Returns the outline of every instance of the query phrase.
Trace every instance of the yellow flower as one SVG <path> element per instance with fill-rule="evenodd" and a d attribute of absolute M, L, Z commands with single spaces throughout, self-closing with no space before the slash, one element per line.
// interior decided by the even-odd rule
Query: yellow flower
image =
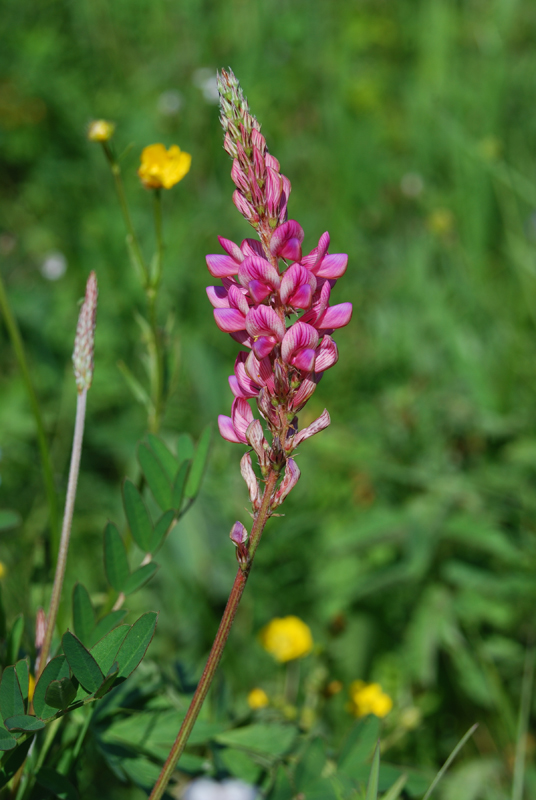
<path fill-rule="evenodd" d="M 111 122 L 102 119 L 92 121 L 89 126 L 87 136 L 90 141 L 99 142 L 104 142 L 109 140 L 113 135 L 115 128 L 115 124 Z"/>
<path fill-rule="evenodd" d="M 6 574 L 7 570 L 5 565 L 4 563 L 0 561 L 0 580 L 4 578 Z"/>
<path fill-rule="evenodd" d="M 285 662 L 306 656 L 313 649 L 313 641 L 310 629 L 302 620 L 295 616 L 288 616 L 284 618 L 274 618 L 261 632 L 260 637 L 263 647 L 280 662 Z"/>
<path fill-rule="evenodd" d="M 177 145 L 172 145 L 167 151 L 163 144 L 157 143 L 144 148 L 141 157 L 141 165 L 138 170 L 138 174 L 144 186 L 149 189 L 157 189 L 162 188 L 169 189 L 185 177 L 191 166 L 191 155 L 180 150 Z"/>
<path fill-rule="evenodd" d="M 359 680 L 352 683 L 349 690 L 351 702 L 350 707 L 351 712 L 357 717 L 365 716 L 369 714 L 373 714 L 378 717 L 384 717 L 391 711 L 393 704 L 392 699 L 382 691 L 380 684 L 376 683 L 367 684 L 363 681 Z"/>
<path fill-rule="evenodd" d="M 29 677 L 28 699 L 30 703 L 33 699 L 33 698 L 36 682 L 34 677 L 30 672 Z"/>
<path fill-rule="evenodd" d="M 269 704 L 269 700 L 268 696 L 262 688 L 258 688 L 258 687 L 251 690 L 248 695 L 247 701 L 250 708 L 256 710 L 265 707 Z"/>

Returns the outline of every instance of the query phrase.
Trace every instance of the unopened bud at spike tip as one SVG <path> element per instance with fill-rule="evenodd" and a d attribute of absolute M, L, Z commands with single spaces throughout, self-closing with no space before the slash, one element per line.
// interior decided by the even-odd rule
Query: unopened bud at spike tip
<path fill-rule="evenodd" d="M 73 366 L 78 393 L 86 392 L 90 387 L 92 382 L 94 366 L 94 336 L 96 321 L 98 290 L 96 275 L 92 270 L 87 281 L 85 297 L 79 314 L 73 354 Z"/>

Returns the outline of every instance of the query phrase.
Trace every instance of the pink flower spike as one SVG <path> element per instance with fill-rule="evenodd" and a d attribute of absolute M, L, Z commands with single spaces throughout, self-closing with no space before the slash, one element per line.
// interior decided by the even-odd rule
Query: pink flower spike
<path fill-rule="evenodd" d="M 233 443 L 242 443 L 242 439 L 238 437 L 233 425 L 231 418 L 223 415 L 218 415 L 218 423 L 219 431 L 222 437 L 226 440 Z"/>
<path fill-rule="evenodd" d="M 294 364 L 300 368 L 295 362 L 297 354 L 303 350 L 316 350 L 318 342 L 318 331 L 311 325 L 298 321 L 286 331 L 281 347 L 281 358 L 287 363 Z M 312 367 L 307 371 L 311 371 Z"/>
<path fill-rule="evenodd" d="M 321 343 L 317 349 L 314 367 L 315 372 L 322 372 L 334 365 L 338 359 L 338 352 L 336 344 L 332 338 L 326 334 L 323 338 Z"/>
<path fill-rule="evenodd" d="M 274 338 L 274 344 L 278 341 L 282 341 L 285 334 L 285 325 L 273 308 L 261 305 L 260 307 L 250 309 L 247 315 L 245 328 L 251 337 L 269 336 Z"/>
<path fill-rule="evenodd" d="M 348 261 L 348 254 L 332 254 L 324 257 L 322 261 L 319 262 L 317 266 L 311 268 L 314 273 L 317 277 L 331 279 L 338 279 L 346 272 Z"/>
<path fill-rule="evenodd" d="M 210 301 L 214 308 L 229 308 L 228 294 L 224 287 L 220 286 L 210 286 L 206 288 L 207 295 Z"/>
<path fill-rule="evenodd" d="M 313 325 L 316 325 L 317 320 L 323 315 L 328 306 L 331 290 L 330 282 L 325 281 L 320 290 L 320 292 L 317 290 L 313 298 L 313 305 L 302 317 L 300 321 Z"/>
<path fill-rule="evenodd" d="M 304 234 L 303 230 L 299 224 L 294 220 L 289 220 L 275 229 L 270 242 L 270 251 L 275 255 L 297 261 L 301 260 L 301 243 L 303 242 Z"/>
<path fill-rule="evenodd" d="M 314 269 L 322 260 L 327 252 L 330 241 L 330 237 L 328 232 L 325 232 L 320 238 L 318 246 L 313 249 L 307 256 L 303 257 L 300 263 L 312 270 L 316 275 L 316 270 Z"/>
<path fill-rule="evenodd" d="M 353 309 L 351 303 L 347 302 L 329 307 L 321 317 L 316 321 L 315 325 L 318 329 L 327 330 L 331 330 L 340 328 L 346 326 L 350 321 Z"/>
<path fill-rule="evenodd" d="M 239 263 L 241 263 L 244 257 L 241 250 L 239 246 L 232 241 L 224 238 L 225 237 L 218 236 L 218 240 L 221 246 L 227 253 L 232 258 Z"/>
<path fill-rule="evenodd" d="M 243 544 L 247 541 L 248 533 L 245 527 L 241 522 L 237 521 L 233 526 L 230 533 L 230 537 L 234 544 L 237 545 Z"/>
<path fill-rule="evenodd" d="M 239 264 L 231 257 L 227 255 L 218 254 L 206 255 L 206 261 L 210 274 L 214 277 L 219 278 L 233 276 L 238 273 Z"/>
<path fill-rule="evenodd" d="M 265 174 L 266 170 L 264 160 L 261 151 L 255 146 L 253 146 L 253 153 L 254 173 L 257 180 L 262 180 L 265 178 Z"/>
<path fill-rule="evenodd" d="M 253 413 L 247 401 L 242 398 L 235 398 L 232 405 L 231 412 L 231 416 L 233 427 L 239 437 L 241 442 L 246 443 L 247 441 L 245 433 L 248 427 L 253 420 Z"/>
<path fill-rule="evenodd" d="M 263 156 L 266 149 L 266 141 L 264 136 L 259 131 L 254 129 L 251 133 L 251 142 L 254 148 L 258 149 Z"/>
<path fill-rule="evenodd" d="M 286 176 L 282 175 L 281 177 L 282 179 L 283 189 L 281 197 L 280 205 L 279 220 L 280 225 L 286 222 L 287 218 L 287 206 L 291 190 L 291 182 Z"/>
<path fill-rule="evenodd" d="M 249 377 L 245 368 L 245 361 L 247 357 L 247 353 L 241 352 L 238 356 L 235 363 L 235 376 L 231 376 L 235 378 L 239 392 L 237 393 L 233 391 L 236 396 L 241 396 L 247 398 L 253 398 L 258 396 L 261 386 Z M 229 380 L 231 383 L 231 378 Z"/>
<path fill-rule="evenodd" d="M 249 452 L 246 452 L 240 462 L 240 466 L 241 474 L 247 486 L 251 504 L 256 511 L 260 506 L 260 488 L 254 471 L 252 465 L 251 458 Z"/>
<path fill-rule="evenodd" d="M 274 508 L 281 504 L 295 486 L 300 478 L 300 471 L 294 459 L 288 457 L 286 464 L 284 477 L 276 493 L 272 507 Z"/>
<path fill-rule="evenodd" d="M 224 332 L 228 333 L 245 331 L 246 316 L 236 309 L 232 308 L 223 308 L 219 309 L 215 309 L 213 313 L 218 328 Z"/>
<path fill-rule="evenodd" d="M 319 432 L 328 427 L 331 421 L 330 416 L 327 410 L 324 410 L 321 416 L 303 430 L 298 432 L 293 438 L 292 443 L 292 448 L 294 448 L 307 439 Z"/>
<path fill-rule="evenodd" d="M 298 351 L 291 359 L 293 365 L 304 372 L 311 372 L 314 368 L 315 364 L 316 350 L 307 348 Z"/>

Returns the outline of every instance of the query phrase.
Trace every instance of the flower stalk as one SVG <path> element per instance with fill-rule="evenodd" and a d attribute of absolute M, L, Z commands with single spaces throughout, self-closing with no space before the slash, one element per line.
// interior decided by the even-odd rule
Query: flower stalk
<path fill-rule="evenodd" d="M 95 273 L 91 272 L 87 282 L 85 298 L 80 311 L 73 355 L 73 363 L 77 392 L 77 402 L 76 415 L 67 491 L 60 543 L 52 592 L 42 647 L 40 651 L 36 682 L 46 665 L 48 660 L 60 602 L 67 560 L 79 472 L 86 412 L 87 394 L 92 382 L 94 363 L 94 334 L 96 322 L 97 299 L 98 291 Z"/>
<path fill-rule="evenodd" d="M 149 799 L 161 798 L 180 758 L 216 671 L 267 520 L 295 486 L 301 474 L 292 455 L 299 444 L 331 424 L 327 409 L 309 426 L 299 431 L 297 416 L 315 390 L 324 371 L 335 364 L 339 356 L 331 334 L 351 321 L 352 304 L 329 305 L 331 291 L 346 269 L 348 259 L 345 254 L 328 255 L 329 233 L 321 235 L 318 245 L 308 255 L 302 255 L 303 229 L 296 221 L 287 219 L 287 205 L 292 185 L 280 171 L 279 161 L 270 155 L 258 122 L 250 113 L 248 103 L 234 74 L 223 70 L 217 79 L 225 150 L 233 159 L 231 177 L 236 187 L 233 204 L 256 231 L 260 240 L 246 239 L 240 244 L 218 237 L 224 253 L 206 256 L 209 273 L 223 284 L 206 288 L 217 326 L 248 350 L 239 352 L 229 384 L 234 397 L 230 417 L 219 415 L 219 433 L 229 442 L 245 444 L 252 448 L 241 458 L 240 469 L 248 489 L 254 522 L 249 536 L 244 524 L 236 521 L 230 533 L 240 567 L 206 665 L 184 721 Z M 248 401 L 253 399 L 270 435 L 267 441 L 261 420 L 255 417 Z M 251 454 L 256 455 L 260 481 L 252 463 Z"/>

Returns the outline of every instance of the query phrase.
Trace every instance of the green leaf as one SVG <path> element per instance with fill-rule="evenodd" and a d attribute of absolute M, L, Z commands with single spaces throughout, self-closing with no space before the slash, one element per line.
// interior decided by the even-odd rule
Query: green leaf
<path fill-rule="evenodd" d="M 129 369 L 123 361 L 118 361 L 118 367 L 131 391 L 135 399 L 147 409 L 147 411 L 152 411 L 153 407 L 151 399 L 142 385 Z"/>
<path fill-rule="evenodd" d="M 175 509 L 170 509 L 161 516 L 155 525 L 151 541 L 150 551 L 153 555 L 158 550 L 170 528 L 175 517 Z"/>
<path fill-rule="evenodd" d="M 114 662 L 109 672 L 106 676 L 102 684 L 95 693 L 95 698 L 100 698 L 110 691 L 118 675 L 119 667 L 118 663 Z"/>
<path fill-rule="evenodd" d="M 263 724 L 259 723 L 224 732 L 214 737 L 218 743 L 241 748 L 248 751 L 274 757 L 280 756 L 287 752 L 297 735 L 296 727 L 290 725 L 276 724 Z"/>
<path fill-rule="evenodd" d="M 36 775 L 36 781 L 43 787 L 54 794 L 54 796 L 63 800 L 78 800 L 79 796 L 75 788 L 65 776 L 52 769 L 43 766 Z"/>
<path fill-rule="evenodd" d="M 46 695 L 47 689 L 52 681 L 61 679 L 69 676 L 69 665 L 64 655 L 60 655 L 52 659 L 45 667 L 35 687 L 33 699 L 33 705 L 36 715 L 43 719 L 46 719 L 53 716 L 57 713 L 57 709 L 50 706 L 46 703 Z"/>
<path fill-rule="evenodd" d="M 0 711 L 4 720 L 15 715 L 25 714 L 24 702 L 19 683 L 15 666 L 10 666 L 4 669 L 0 683 Z"/>
<path fill-rule="evenodd" d="M 140 466 L 155 500 L 162 510 L 169 508 L 171 504 L 171 482 L 166 471 L 158 458 L 154 453 L 147 445 L 142 443 L 138 448 L 138 459 Z"/>
<path fill-rule="evenodd" d="M 203 431 L 197 445 L 185 490 L 185 494 L 186 498 L 191 499 L 195 498 L 200 488 L 208 457 L 212 435 L 212 426 L 208 425 Z"/>
<path fill-rule="evenodd" d="M 20 714 L 9 717 L 5 721 L 6 728 L 10 731 L 34 732 L 42 729 L 45 727 L 45 723 L 41 719 L 32 715 Z"/>
<path fill-rule="evenodd" d="M 16 739 L 3 727 L 0 727 L 0 751 L 7 751 L 11 750 L 15 748 L 17 743 Z"/>
<path fill-rule="evenodd" d="M 143 658 L 151 641 L 155 631 L 157 622 L 158 614 L 154 612 L 148 612 L 140 617 L 132 626 L 118 652 L 116 658 L 119 665 L 119 672 L 118 677 L 125 678 L 129 676 L 136 668 Z"/>
<path fill-rule="evenodd" d="M 22 520 L 20 514 L 15 511 L 2 509 L 4 510 L 0 510 L 0 533 L 17 527 L 21 524 Z"/>
<path fill-rule="evenodd" d="M 191 465 L 191 460 L 186 460 L 181 465 L 174 482 L 172 492 L 172 506 L 178 511 L 180 511 L 188 478 Z"/>
<path fill-rule="evenodd" d="M 74 675 L 84 689 L 91 693 L 97 690 L 103 681 L 104 677 L 98 664 L 92 655 L 74 635 L 69 630 L 62 636 L 62 645 L 65 656 Z"/>
<path fill-rule="evenodd" d="M 153 434 L 148 434 L 148 440 L 151 448 L 158 459 L 167 476 L 169 484 L 172 483 L 177 473 L 179 464 L 178 463 L 174 456 L 163 441 Z"/>
<path fill-rule="evenodd" d="M 316 738 L 310 743 L 298 764 L 295 771 L 294 777 L 296 788 L 308 794 L 307 789 L 312 786 L 318 783 L 325 765 L 327 756 L 324 743 L 320 738 Z"/>
<path fill-rule="evenodd" d="M 27 659 L 22 659 L 15 664 L 15 668 L 23 699 L 26 702 L 28 698 L 29 686 L 29 665 Z"/>
<path fill-rule="evenodd" d="M 72 600 L 73 608 L 73 624 L 76 635 L 84 645 L 88 645 L 93 630 L 95 626 L 95 612 L 87 589 L 80 583 L 76 583 L 73 590 L 73 596 Z"/>
<path fill-rule="evenodd" d="M 195 453 L 195 446 L 192 437 L 187 432 L 179 435 L 177 442 L 177 453 L 179 462 L 186 460 L 192 460 Z"/>
<path fill-rule="evenodd" d="M 354 727 L 347 738 L 344 744 L 339 757 L 339 769 L 351 778 L 361 772 L 358 768 L 368 760 L 378 739 L 380 728 L 380 721 L 375 715 L 371 715 L 359 721 Z"/>
<path fill-rule="evenodd" d="M 121 625 L 112 630 L 92 648 L 91 653 L 94 658 L 97 662 L 103 674 L 107 676 L 116 658 L 117 653 L 124 640 L 132 626 L 129 625 Z"/>
<path fill-rule="evenodd" d="M 379 769 L 380 767 L 380 745 L 378 741 L 375 749 L 370 771 L 370 773 L 365 800 L 377 800 L 378 796 Z"/>
<path fill-rule="evenodd" d="M 145 553 L 149 552 L 149 548 L 152 536 L 153 528 L 147 509 L 142 498 L 135 485 L 129 479 L 125 479 L 123 486 L 123 497 L 125 512 L 133 538 L 141 550 Z"/>
<path fill-rule="evenodd" d="M 152 578 L 151 577 L 155 574 L 159 567 L 155 562 L 150 562 L 142 566 L 133 572 L 130 576 L 124 587 L 123 591 L 125 595 L 133 593 L 139 589 Z"/>
<path fill-rule="evenodd" d="M 107 579 L 110 584 L 117 592 L 121 592 L 130 574 L 125 546 L 118 530 L 114 524 L 109 522 L 105 527 L 104 536 L 104 562 Z"/>
<path fill-rule="evenodd" d="M 114 628 L 121 623 L 127 613 L 127 610 L 123 609 L 110 612 L 98 621 L 93 631 L 88 645 L 90 649 L 100 640 Z"/>
<path fill-rule="evenodd" d="M 74 700 L 77 694 L 78 687 L 78 683 L 75 684 L 72 679 L 66 677 L 59 680 L 55 680 L 50 683 L 47 688 L 45 698 L 48 705 L 56 709 L 65 710 Z"/>
<path fill-rule="evenodd" d="M 218 753 L 218 758 L 229 773 L 252 785 L 256 783 L 260 775 L 262 768 L 247 754 L 241 750 L 233 748 L 224 748 Z"/>
<path fill-rule="evenodd" d="M 24 618 L 22 613 L 15 618 L 8 637 L 6 651 L 6 659 L 8 664 L 14 664 L 18 659 L 19 653 L 24 627 Z"/>
<path fill-rule="evenodd" d="M 30 747 L 33 741 L 33 737 L 28 737 L 17 747 L 7 757 L 3 764 L 0 783 L 3 786 L 16 774 L 26 759 Z"/>

